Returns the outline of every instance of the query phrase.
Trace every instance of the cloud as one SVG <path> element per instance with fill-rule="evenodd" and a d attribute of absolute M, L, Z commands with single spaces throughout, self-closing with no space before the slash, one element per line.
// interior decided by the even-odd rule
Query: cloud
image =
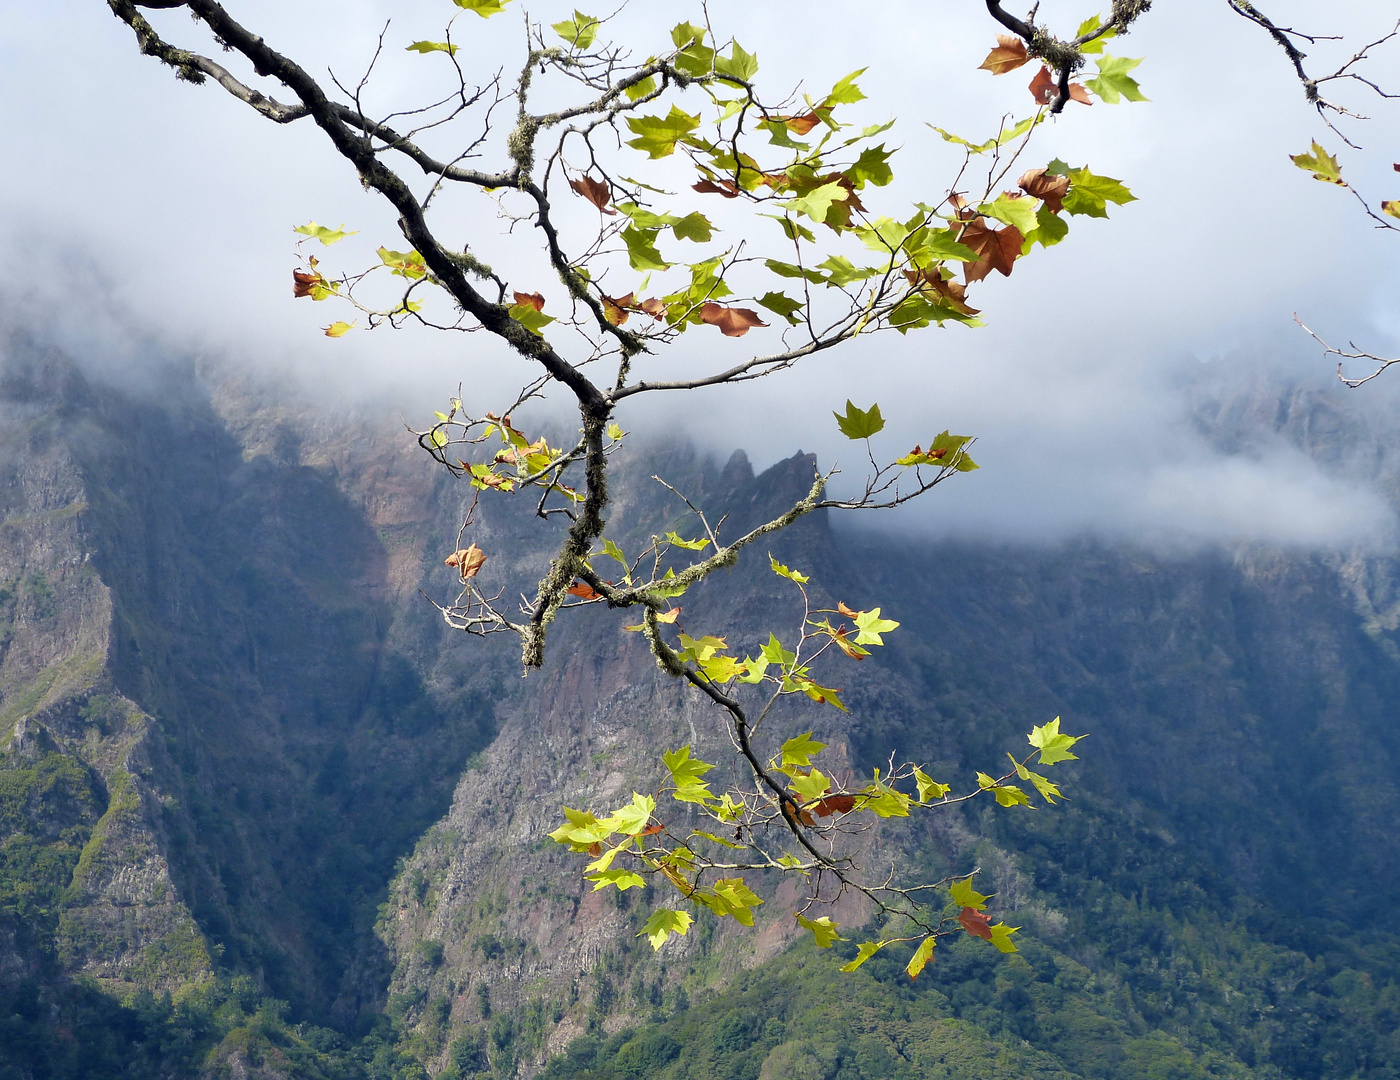
<path fill-rule="evenodd" d="M 1103 221 L 1076 220 L 1070 240 L 979 288 L 990 327 L 877 337 L 744 389 L 639 404 L 623 421 L 641 432 L 686 433 L 721 451 L 745 445 L 760 464 L 802 448 L 854 459 L 829 417 L 846 399 L 883 404 L 895 452 L 946 428 L 977 435 L 982 470 L 942 489 L 897 525 L 937 533 L 1057 539 L 1083 532 L 1195 543 L 1252 539 L 1311 545 L 1386 542 L 1391 514 L 1372 477 L 1289 452 L 1223 446 L 1199 425 L 1196 402 L 1244 350 L 1255 354 L 1260 379 L 1284 372 L 1328 395 L 1330 369 L 1288 321 L 1296 309 L 1322 332 L 1385 351 L 1400 344 L 1393 237 L 1375 235 L 1340 191 L 1312 181 L 1286 160 L 1315 137 L 1327 141 L 1284 60 L 1260 33 L 1220 5 L 1165 5 L 1114 50 L 1147 58 L 1139 71 L 1151 105 L 1075 107 L 1043 132 L 1035 149 L 1125 180 L 1140 198 Z M 427 412 L 461 383 L 493 406 L 528 370 L 483 335 L 407 333 L 324 338 L 318 329 L 344 313 L 289 297 L 294 225 L 311 218 L 361 229 L 366 251 L 397 236 L 392 215 L 366 194 L 308 125 L 272 126 L 212 86 L 190 87 L 135 50 L 127 28 L 83 0 L 51 0 L 8 17 L 0 28 L 0 96 L 29 105 L 11 116 L 7 157 L 0 164 L 0 237 L 14 256 L 0 277 L 0 288 L 70 348 L 101 356 L 150 348 L 217 355 L 266 373 L 293 374 L 307 391 Z M 853 10 L 838 0 L 712 0 L 709 15 L 759 54 L 772 85 L 822 87 L 861 65 L 869 119 L 899 115 L 896 196 L 913 199 L 938 188 L 953 156 L 924 120 L 973 135 L 994 130 L 1005 110 L 1026 108 L 1028 70 L 996 79 L 975 70 L 995 31 L 978 5 L 891 0 Z M 428 37 L 441 13 L 430 5 L 312 0 L 297 6 L 249 0 L 239 15 L 287 50 L 356 76 L 385 17 L 394 15 L 393 34 Z M 694 331 L 651 371 L 700 370 L 776 337 L 776 329 L 733 341 Z M 625 31 L 643 41 L 700 9 L 691 3 L 634 3 L 624 14 Z M 519 21 L 466 19 L 476 55 L 516 56 Z M 424 59 L 387 49 L 375 83 L 385 102 L 414 89 Z M 1350 155 L 1353 174 L 1388 197 L 1390 154 Z M 1365 31 L 1373 5 L 1329 5 L 1325 30 Z M 498 246 L 503 274 L 547 290 L 548 276 Z M 503 228 L 490 206 L 452 219 L 463 237 Z M 531 4 L 545 22 L 570 14 L 572 3 Z M 152 13 L 182 39 L 192 32 L 185 16 Z M 1046 1 L 1041 18 L 1075 18 L 1066 3 Z M 1361 130 L 1379 144 L 1395 126 L 1382 119 Z"/>

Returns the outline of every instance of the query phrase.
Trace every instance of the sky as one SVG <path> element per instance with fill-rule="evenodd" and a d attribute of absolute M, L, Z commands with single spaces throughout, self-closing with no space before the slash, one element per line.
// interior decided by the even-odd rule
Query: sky
<path fill-rule="evenodd" d="M 976 295 L 989 326 L 873 337 L 757 384 L 646 404 L 622 417 L 640 436 L 686 435 L 720 456 L 742 446 L 760 467 L 802 448 L 858 477 L 861 459 L 837 432 L 831 410 L 879 402 L 889 424 L 876 447 L 893 456 L 945 429 L 977 436 L 978 472 L 959 477 L 889 524 L 921 535 L 1052 541 L 1083 535 L 1182 544 L 1253 541 L 1310 547 L 1390 547 L 1397 536 L 1395 511 L 1365 471 L 1324 466 L 1261 431 L 1225 450 L 1194 421 L 1199 401 L 1294 382 L 1385 427 L 1398 402 L 1387 386 L 1346 392 L 1316 345 L 1292 324 L 1295 312 L 1323 335 L 1391 355 L 1400 352 L 1400 237 L 1376 232 L 1343 190 L 1313 181 L 1287 160 L 1315 138 L 1335 153 L 1343 148 L 1307 105 L 1281 51 L 1218 0 L 1162 4 L 1109 52 L 1145 59 L 1136 72 L 1150 103 L 1073 107 L 1038 134 L 1033 151 L 1122 179 L 1139 198 L 1103 220 L 1076 219 L 1069 240 L 982 284 Z M 0 98 L 11 103 L 0 175 L 0 236 L 12 256 L 0 270 L 0 295 L 12 313 L 76 355 L 115 374 L 149 352 L 214 357 L 386 415 L 425 415 L 458 386 L 490 408 L 524 370 L 479 335 L 359 332 L 328 340 L 319 328 L 343 314 L 291 298 L 287 273 L 298 261 L 291 227 L 311 219 L 362 230 L 343 250 L 397 241 L 393 223 L 307 123 L 273 126 L 214 86 L 190 87 L 135 50 L 131 34 L 99 0 L 50 0 L 8 12 L 0 27 Z M 1030 66 L 997 79 L 976 69 L 997 31 L 980 4 L 947 0 L 887 0 L 863 6 L 824 0 L 711 0 L 710 23 L 760 57 L 763 85 L 820 91 L 863 66 L 861 120 L 896 118 L 896 183 L 880 195 L 896 202 L 940 193 L 954 156 L 929 124 L 984 138 L 1006 114 L 1028 112 Z M 370 103 L 385 110 L 424 93 L 424 57 L 402 52 L 404 42 L 440 36 L 448 0 L 227 0 L 234 15 L 310 67 L 356 78 L 391 15 Z M 1315 46 L 1318 69 L 1391 28 L 1394 6 L 1374 0 L 1315 5 L 1293 0 L 1266 8 L 1280 23 L 1347 37 Z M 1365 150 L 1341 155 L 1347 174 L 1374 199 L 1400 197 L 1395 112 L 1357 92 L 1345 99 L 1376 118 L 1345 129 Z M 495 20 L 458 19 L 464 54 L 485 73 L 520 62 L 520 8 L 545 24 L 569 15 L 573 4 L 516 0 Z M 699 3 L 632 0 L 613 25 L 641 56 L 664 48 L 670 24 L 701 18 Z M 474 206 L 450 220 L 477 249 L 539 288 L 526 263 L 515 263 L 494 207 Z M 772 329 L 738 341 L 687 333 L 673 362 L 686 371 L 778 341 Z M 152 20 L 183 44 L 211 49 L 187 16 L 157 11 Z M 1045 0 L 1039 18 L 1070 29 L 1094 6 Z M 1390 43 L 1370 69 L 1379 77 L 1400 69 L 1400 43 Z"/>

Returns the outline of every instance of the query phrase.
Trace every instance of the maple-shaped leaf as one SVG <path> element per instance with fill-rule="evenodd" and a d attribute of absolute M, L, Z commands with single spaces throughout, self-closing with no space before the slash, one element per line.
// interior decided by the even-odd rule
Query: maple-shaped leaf
<path fill-rule="evenodd" d="M 637 937 L 648 937 L 654 950 L 659 950 L 672 934 L 684 936 L 692 923 L 692 918 L 687 912 L 668 909 L 658 909 L 650 916 Z"/>
<path fill-rule="evenodd" d="M 1063 209 L 1063 199 L 1068 190 L 1070 181 L 1068 175 L 1050 175 L 1045 167 L 1027 171 L 1018 180 L 1018 187 L 1028 195 L 1042 200 L 1052 213 L 1058 214 Z"/>
<path fill-rule="evenodd" d="M 794 914 L 799 925 L 813 933 L 817 947 L 830 948 L 838 941 L 847 940 L 840 936 L 838 930 L 839 924 L 834 922 L 826 915 L 813 920 L 809 919 L 800 914 Z"/>
<path fill-rule="evenodd" d="M 1112 56 L 1105 54 L 1097 59 L 1098 71 L 1096 77 L 1085 80 L 1086 85 L 1106 103 L 1117 104 L 1121 98 L 1136 102 L 1149 101 L 1140 91 L 1139 84 L 1126 73 L 1138 66 L 1143 60 Z"/>
<path fill-rule="evenodd" d="M 901 625 L 898 621 L 880 618 L 881 608 L 877 607 L 870 611 L 857 613 L 854 619 L 858 632 L 856 643 L 863 646 L 872 644 L 883 646 L 882 634 L 891 632 Z"/>
<path fill-rule="evenodd" d="M 981 938 L 990 942 L 993 938 L 989 917 L 981 911 L 971 907 L 963 907 L 957 918 L 958 922 L 968 934 Z"/>
<path fill-rule="evenodd" d="M 407 46 L 404 51 L 413 51 L 425 55 L 434 52 L 446 52 L 450 55 L 455 55 L 459 47 L 449 43 L 423 40 L 414 42 Z"/>
<path fill-rule="evenodd" d="M 916 979 L 932 957 L 934 949 L 937 943 L 934 937 L 928 936 L 919 944 L 905 969 L 911 980 Z"/>
<path fill-rule="evenodd" d="M 444 560 L 446 565 L 457 569 L 463 582 L 469 580 L 477 575 L 486 561 L 487 555 L 473 542 L 467 549 L 460 549 L 454 552 Z"/>
<path fill-rule="evenodd" d="M 594 892 L 598 891 L 610 886 L 615 886 L 620 892 L 632 887 L 645 887 L 647 881 L 634 872 L 621 868 L 613 868 L 586 875 L 585 879 L 594 883 Z"/>
<path fill-rule="evenodd" d="M 714 193 L 719 194 L 726 198 L 732 199 L 739 196 L 741 189 L 732 181 L 724 179 L 716 181 L 706 179 L 692 185 L 693 190 L 702 193 Z"/>
<path fill-rule="evenodd" d="M 628 309 L 634 302 L 634 294 L 630 293 L 623 297 L 615 299 L 602 293 L 601 298 L 605 319 L 614 326 L 620 326 L 626 323 L 629 316 Z"/>
<path fill-rule="evenodd" d="M 571 188 L 584 197 L 602 212 L 612 216 L 617 214 L 617 210 L 609 208 L 609 204 L 612 200 L 610 185 L 604 180 L 599 180 L 586 175 L 577 179 L 569 181 Z"/>
<path fill-rule="evenodd" d="M 1020 257 L 1024 240 L 1023 234 L 1013 226 L 1009 225 L 994 231 L 979 221 L 967 224 L 960 239 L 962 243 L 976 252 L 979 256 L 978 261 L 964 264 L 965 279 L 969 284 L 983 279 L 993 270 L 1010 277 L 1015 260 Z"/>
<path fill-rule="evenodd" d="M 961 907 L 967 908 L 982 909 L 990 896 L 981 894 L 972 887 L 972 878 L 968 877 L 953 882 L 950 887 L 950 891 L 953 902 Z"/>
<path fill-rule="evenodd" d="M 545 299 L 542 294 L 537 292 L 533 293 L 523 293 L 516 290 L 513 294 L 516 305 L 526 305 L 531 307 L 538 311 L 542 311 L 545 305 Z"/>
<path fill-rule="evenodd" d="M 825 817 L 852 812 L 856 805 L 856 796 L 848 794 L 834 794 L 828 793 L 812 808 L 817 817 Z"/>
<path fill-rule="evenodd" d="M 1010 939 L 1010 935 L 1020 929 L 1019 927 L 1011 927 L 1002 922 L 990 927 L 990 941 L 998 950 L 1004 953 L 1013 953 L 1019 951 L 1016 946 Z"/>
<path fill-rule="evenodd" d="M 935 781 L 920 769 L 915 768 L 914 775 L 919 794 L 919 801 L 925 803 L 945 797 L 951 789 L 951 785 L 940 783 Z"/>
<path fill-rule="evenodd" d="M 611 830 L 629 835 L 639 835 L 646 826 L 655 808 L 655 800 L 651 797 L 634 792 L 632 802 L 620 808 L 607 818 L 601 820 L 600 825 L 611 828 Z"/>
<path fill-rule="evenodd" d="M 656 320 L 660 320 L 664 317 L 666 309 L 664 302 L 656 298 L 649 298 L 643 300 L 637 304 L 637 309 L 651 316 Z"/>
<path fill-rule="evenodd" d="M 1325 149 L 1314 140 L 1311 144 L 1310 152 L 1289 156 L 1295 165 L 1313 174 L 1313 178 L 1321 181 L 1347 186 L 1340 174 L 1340 166 L 1337 158 L 1327 153 Z"/>
<path fill-rule="evenodd" d="M 878 404 L 874 404 L 867 410 L 861 410 L 848 399 L 846 403 L 846 415 L 833 413 L 841 431 L 848 439 L 855 440 L 867 439 L 882 430 L 885 425 Z"/>
<path fill-rule="evenodd" d="M 870 655 L 870 652 L 859 645 L 850 637 L 848 629 L 844 626 L 831 627 L 828 621 L 821 626 L 830 636 L 833 642 L 846 656 L 859 661 Z"/>
<path fill-rule="evenodd" d="M 810 133 L 821 121 L 821 117 L 816 112 L 812 111 L 802 115 L 786 116 L 778 117 L 790 131 L 799 136 L 804 136 Z"/>
<path fill-rule="evenodd" d="M 355 324 L 342 321 L 336 321 L 323 329 L 324 335 L 330 338 L 338 338 L 344 336 Z"/>
<path fill-rule="evenodd" d="M 1071 214 L 1107 218 L 1106 204 L 1110 202 L 1120 205 L 1137 200 L 1125 186 L 1114 178 L 1096 175 L 1086 168 L 1066 171 L 1071 181 L 1070 190 L 1063 200 L 1064 208 Z"/>
<path fill-rule="evenodd" d="M 454 0 L 455 5 L 461 8 L 472 11 L 481 17 L 487 18 L 504 10 L 503 5 L 511 0 Z"/>
<path fill-rule="evenodd" d="M 601 23 L 599 19 L 575 10 L 573 19 L 552 24 L 552 28 L 568 44 L 580 50 L 587 50 L 594 42 Z"/>
<path fill-rule="evenodd" d="M 704 804 L 710 801 L 713 797 L 702 777 L 715 766 L 691 757 L 691 748 L 686 746 L 677 751 L 663 753 L 663 762 L 669 771 L 676 789 L 673 793 L 673 798 L 678 801 Z"/>
<path fill-rule="evenodd" d="M 338 230 L 319 225 L 314 220 L 305 225 L 294 228 L 294 232 L 320 241 L 323 245 L 328 246 L 338 242 L 347 236 L 356 235 L 355 231 L 348 232 L 344 230 L 344 223 Z"/>
<path fill-rule="evenodd" d="M 590 584 L 580 581 L 575 583 L 565 592 L 570 595 L 586 600 L 600 599 L 602 595 L 594 590 Z"/>
<path fill-rule="evenodd" d="M 700 308 L 699 315 L 702 322 L 718 327 L 723 335 L 729 337 L 742 337 L 753 327 L 765 327 L 769 325 L 761 320 L 757 313 L 751 309 L 726 307 L 713 302 L 707 302 Z"/>
<path fill-rule="evenodd" d="M 918 271 L 908 270 L 904 271 L 905 277 L 919 293 L 936 301 L 939 306 L 948 308 L 957 313 L 968 316 L 976 316 L 981 310 L 973 308 L 966 303 L 966 286 L 951 279 L 945 279 L 937 266 Z"/>
<path fill-rule="evenodd" d="M 1038 105 L 1047 105 L 1054 99 L 1057 93 L 1057 85 L 1054 77 L 1048 67 L 1043 64 L 1029 85 L 1029 90 Z"/>
<path fill-rule="evenodd" d="M 1069 100 L 1092 106 L 1093 102 L 1087 89 L 1083 84 L 1075 83 L 1071 83 L 1068 88 L 1069 90 Z"/>
<path fill-rule="evenodd" d="M 770 567 L 774 573 L 793 581 L 800 585 L 811 581 L 809 576 L 793 570 L 778 561 L 770 554 Z"/>
<path fill-rule="evenodd" d="M 842 966 L 839 970 L 846 973 L 853 972 L 865 963 L 868 959 L 885 946 L 887 942 L 881 941 L 879 942 L 866 942 L 859 945 L 857 955 L 852 961 Z"/>
<path fill-rule="evenodd" d="M 1003 74 L 1020 67 L 1029 61 L 1026 44 L 1020 37 L 997 34 L 997 47 L 992 49 L 977 70 L 987 70 L 996 75 Z"/>
<path fill-rule="evenodd" d="M 803 768 L 811 768 L 811 758 L 826 748 L 826 744 L 816 741 L 812 737 L 811 731 L 802 735 L 794 736 L 783 743 L 780 752 L 783 766 L 793 766 Z M 823 788 L 819 795 L 827 789 Z"/>
<path fill-rule="evenodd" d="M 1061 717 L 1056 717 L 1047 724 L 1034 727 L 1028 738 L 1029 743 L 1040 750 L 1039 765 L 1052 765 L 1063 760 L 1077 760 L 1076 756 L 1068 750 L 1085 736 L 1066 735 L 1060 731 Z"/>

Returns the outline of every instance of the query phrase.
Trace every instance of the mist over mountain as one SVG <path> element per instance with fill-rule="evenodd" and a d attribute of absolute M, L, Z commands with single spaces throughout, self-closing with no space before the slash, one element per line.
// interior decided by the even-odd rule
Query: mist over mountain
<path fill-rule="evenodd" d="M 1398 946 L 1388 914 L 1400 897 L 1399 563 L 1386 548 L 1197 544 L 1172 550 L 1091 538 L 1038 546 L 858 530 L 817 514 L 775 541 L 773 554 L 813 575 L 823 597 L 881 608 L 903 624 L 881 656 L 851 667 L 842 685 L 852 713 L 820 717 L 838 764 L 864 772 L 898 751 L 965 781 L 1054 715 L 1091 736 L 1066 779 L 1071 802 L 1036 812 L 984 807 L 871 837 L 870 858 L 898 857 L 935 876 L 980 866 L 997 915 L 1021 927 L 1022 953 L 1004 961 L 956 946 L 911 988 L 897 956 L 839 976 L 840 959 L 794 942 L 786 896 L 770 881 L 756 936 L 708 919 L 657 954 L 635 937 L 651 898 L 594 894 L 548 833 L 565 805 L 596 805 L 654 785 L 659 750 L 685 744 L 723 761 L 722 730 L 701 700 L 659 672 L 621 617 L 590 609 L 559 620 L 544 670 L 521 680 L 513 641 L 475 641 L 448 629 L 423 597 L 452 595 L 452 551 L 470 493 L 434 468 L 396 421 L 308 400 L 218 366 L 155 362 L 121 381 L 21 333 L 4 342 L 0 384 L 0 1077 L 156 1076 L 726 1076 L 754 1080 L 947 1076 L 1374 1078 L 1400 1076 Z M 1388 418 L 1303 388 L 1260 386 L 1196 401 L 1193 424 L 1225 452 L 1288 454 L 1399 498 Z M 655 439 L 618 458 L 619 545 L 685 524 L 685 508 L 649 477 L 657 473 L 739 529 L 806 492 L 814 461 L 798 452 L 756 475 L 743 453 L 713 457 Z M 759 554 L 685 598 L 685 625 L 752 647 L 794 602 Z M 514 596 L 543 574 L 555 530 L 505 498 L 483 502 L 473 537 L 489 555 L 484 581 Z M 806 711 L 777 717 L 772 739 L 813 725 Z"/>

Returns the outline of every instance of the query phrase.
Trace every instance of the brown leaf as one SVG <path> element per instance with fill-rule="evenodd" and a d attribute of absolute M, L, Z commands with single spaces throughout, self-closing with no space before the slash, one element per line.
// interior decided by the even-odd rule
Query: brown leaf
<path fill-rule="evenodd" d="M 1062 200 L 1067 193 L 1070 181 L 1068 176 L 1048 176 L 1046 168 L 1031 169 L 1023 174 L 1018 181 L 1018 187 L 1028 195 L 1043 200 L 1050 211 L 1058 215 L 1062 209 Z"/>
<path fill-rule="evenodd" d="M 851 608 L 843 602 L 838 602 L 837 611 L 846 617 L 853 618 L 861 613 Z"/>
<path fill-rule="evenodd" d="M 856 801 L 854 796 L 846 794 L 828 794 L 812 808 L 818 817 L 826 817 L 841 813 L 848 813 L 854 810 Z"/>
<path fill-rule="evenodd" d="M 997 34 L 998 45 L 988 55 L 977 70 L 989 70 L 994 75 L 1003 74 L 1020 67 L 1029 61 L 1025 42 L 1019 37 Z"/>
<path fill-rule="evenodd" d="M 636 305 L 637 309 L 653 317 L 654 319 L 659 320 L 663 317 L 666 309 L 664 302 L 656 298 L 649 298 L 642 301 Z"/>
<path fill-rule="evenodd" d="M 584 600 L 590 600 L 600 598 L 602 594 L 597 593 L 589 584 L 580 581 L 575 583 L 566 591 L 568 595 L 578 597 Z"/>
<path fill-rule="evenodd" d="M 790 131 L 799 136 L 804 136 L 808 134 L 820 123 L 821 119 L 816 112 L 809 112 L 803 115 L 788 116 L 779 118 L 784 122 Z"/>
<path fill-rule="evenodd" d="M 457 569 L 462 581 L 466 581 L 477 575 L 486 560 L 487 555 L 473 542 L 467 549 L 459 549 L 447 557 L 444 564 Z"/>
<path fill-rule="evenodd" d="M 1069 100 L 1076 101 L 1091 106 L 1093 103 L 1088 91 L 1082 84 L 1074 83 L 1069 84 Z"/>
<path fill-rule="evenodd" d="M 931 294 L 937 298 L 937 302 L 960 313 L 971 316 L 979 314 L 981 310 L 970 307 L 965 301 L 966 286 L 950 279 L 944 279 L 938 268 L 928 268 L 921 271 L 904 271 L 906 277 L 922 294 Z"/>
<path fill-rule="evenodd" d="M 297 270 L 293 271 L 294 282 L 294 298 L 300 298 L 310 296 L 313 290 L 325 283 L 322 275 L 315 271 L 307 272 Z"/>
<path fill-rule="evenodd" d="M 832 640 L 845 655 L 858 661 L 863 660 L 868 652 L 859 646 L 855 645 L 848 637 L 848 629 L 844 626 L 839 626 L 832 633 Z"/>
<path fill-rule="evenodd" d="M 603 294 L 602 299 L 605 319 L 612 325 L 619 326 L 625 324 L 628 318 L 628 309 L 634 304 L 634 293 L 629 293 L 624 297 L 615 299 Z"/>
<path fill-rule="evenodd" d="M 542 311 L 545 304 L 545 299 L 542 294 L 537 292 L 533 293 L 523 293 L 516 290 L 513 294 L 516 305 L 526 305 L 532 307 L 537 311 Z M 509 417 L 506 417 L 504 423 L 509 426 Z"/>
<path fill-rule="evenodd" d="M 984 279 L 993 269 L 1005 276 L 1010 276 L 1014 262 L 1020 255 L 1024 237 L 1014 226 L 1008 225 L 998 230 L 989 229 L 981 220 L 965 226 L 960 242 L 976 251 L 980 257 L 978 261 L 964 264 L 965 279 L 969 283 Z"/>
<path fill-rule="evenodd" d="M 592 856 L 597 857 L 602 854 L 602 847 L 600 842 L 594 842 L 588 849 L 588 853 Z"/>
<path fill-rule="evenodd" d="M 754 327 L 763 327 L 767 326 L 752 309 L 724 307 L 716 303 L 710 302 L 703 305 L 700 310 L 700 318 L 704 323 L 718 327 L 724 336 L 733 337 L 741 337 Z"/>
<path fill-rule="evenodd" d="M 655 824 L 644 828 L 641 835 L 648 836 L 655 835 L 663 832 L 665 828 L 663 825 Z"/>
<path fill-rule="evenodd" d="M 964 907 L 958 917 L 957 921 L 969 934 L 990 941 L 992 937 L 989 917 L 983 913 L 971 907 Z"/>
<path fill-rule="evenodd" d="M 727 180 L 713 181 L 706 179 L 693 185 L 693 190 L 702 193 L 716 193 L 730 199 L 737 198 L 741 190 L 733 181 Z"/>
<path fill-rule="evenodd" d="M 588 176 L 583 176 L 576 180 L 569 181 L 571 188 L 594 204 L 601 212 L 614 217 L 618 211 L 607 208 L 611 198 L 611 190 L 609 184 L 604 180 L 598 180 Z"/>
<path fill-rule="evenodd" d="M 1057 84 L 1048 67 L 1042 65 L 1039 71 L 1029 85 L 1030 92 L 1038 104 L 1047 105 L 1053 100 L 1057 92 Z"/>

